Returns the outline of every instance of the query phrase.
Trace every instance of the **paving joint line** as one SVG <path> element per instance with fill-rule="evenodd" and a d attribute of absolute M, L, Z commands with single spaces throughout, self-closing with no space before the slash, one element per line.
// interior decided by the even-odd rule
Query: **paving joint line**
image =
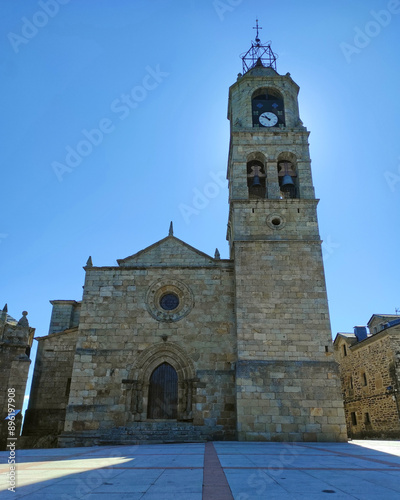
<path fill-rule="evenodd" d="M 216 450 L 212 442 L 208 442 L 205 446 L 204 455 L 204 466 L 203 479 L 202 500 L 234 500 L 232 494 L 230 487 L 223 468 L 222 467 Z"/>

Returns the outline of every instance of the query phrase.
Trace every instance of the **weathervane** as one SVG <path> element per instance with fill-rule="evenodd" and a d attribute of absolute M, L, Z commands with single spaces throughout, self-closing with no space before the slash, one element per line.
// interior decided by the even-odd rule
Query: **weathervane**
<path fill-rule="evenodd" d="M 276 71 L 276 65 L 277 55 L 272 51 L 271 46 L 271 42 L 269 41 L 265 44 L 261 44 L 261 41 L 259 37 L 259 30 L 263 28 L 258 26 L 258 19 L 256 19 L 256 27 L 252 28 L 256 30 L 256 36 L 255 41 L 253 41 L 250 49 L 245 53 L 241 55 L 243 66 L 243 73 L 245 73 L 255 66 L 271 67 Z"/>

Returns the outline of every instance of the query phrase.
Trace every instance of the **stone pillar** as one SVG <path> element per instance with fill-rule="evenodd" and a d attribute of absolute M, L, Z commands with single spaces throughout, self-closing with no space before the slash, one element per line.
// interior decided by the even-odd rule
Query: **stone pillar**
<path fill-rule="evenodd" d="M 304 199 L 314 199 L 315 197 L 314 187 L 313 187 L 311 171 L 311 160 L 307 161 L 298 161 L 297 166 L 297 170 L 299 190 L 299 198 Z"/>
<path fill-rule="evenodd" d="M 278 178 L 277 161 L 268 161 L 266 164 L 266 169 L 267 197 L 269 199 L 280 199 L 280 191 Z"/>

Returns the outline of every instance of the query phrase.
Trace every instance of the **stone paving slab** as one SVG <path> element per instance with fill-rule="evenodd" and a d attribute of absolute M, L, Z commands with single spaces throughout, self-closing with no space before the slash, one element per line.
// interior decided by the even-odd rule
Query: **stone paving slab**
<path fill-rule="evenodd" d="M 231 442 L 127 446 L 114 446 L 79 448 L 31 450 L 17 450 L 16 493 L 8 491 L 8 452 L 0 452 L 0 499 L 13 498 L 35 500 L 75 500 L 79 499 L 120 500 L 210 500 L 212 496 L 237 500 L 342 499 L 363 500 L 367 499 L 392 500 L 400 498 L 400 441 L 354 441 L 347 443 L 265 443 Z"/>

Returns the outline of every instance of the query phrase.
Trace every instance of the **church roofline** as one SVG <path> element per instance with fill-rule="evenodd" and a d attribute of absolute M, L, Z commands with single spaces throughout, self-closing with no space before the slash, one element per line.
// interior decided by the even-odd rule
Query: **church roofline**
<path fill-rule="evenodd" d="M 58 332 L 50 333 L 46 335 L 37 337 L 34 337 L 34 340 L 40 341 L 44 340 L 58 336 L 66 334 L 69 334 L 77 331 L 79 327 L 77 326 L 75 327 L 69 328 Z"/>
<path fill-rule="evenodd" d="M 216 259 L 210 258 L 214 261 L 209 264 L 188 264 L 184 265 L 180 264 L 166 266 L 166 263 L 154 264 L 135 264 L 131 266 L 95 266 L 88 268 L 84 267 L 85 270 L 93 270 L 97 271 L 104 270 L 142 270 L 148 268 L 159 268 L 178 269 L 201 268 L 206 268 L 215 269 L 216 266 L 230 268 L 233 266 L 233 260 L 227 259 Z"/>
<path fill-rule="evenodd" d="M 134 254 L 122 259 L 117 259 L 117 264 L 123 263 L 129 260 L 129 259 L 136 258 L 154 248 L 163 243 L 169 239 L 173 239 L 183 245 L 190 250 L 205 258 L 209 259 L 214 262 L 220 262 L 220 260 L 216 259 L 205 253 L 199 250 L 176 237 L 172 235 L 169 235 L 164 238 L 145 248 Z M 142 266 L 132 266 L 135 267 L 144 267 Z M 191 265 L 187 267 L 192 267 Z"/>
<path fill-rule="evenodd" d="M 78 301 L 71 299 L 57 299 L 55 300 L 51 300 L 49 301 L 52 305 L 57 304 L 70 304 L 77 305 L 82 303 L 82 301 Z"/>

